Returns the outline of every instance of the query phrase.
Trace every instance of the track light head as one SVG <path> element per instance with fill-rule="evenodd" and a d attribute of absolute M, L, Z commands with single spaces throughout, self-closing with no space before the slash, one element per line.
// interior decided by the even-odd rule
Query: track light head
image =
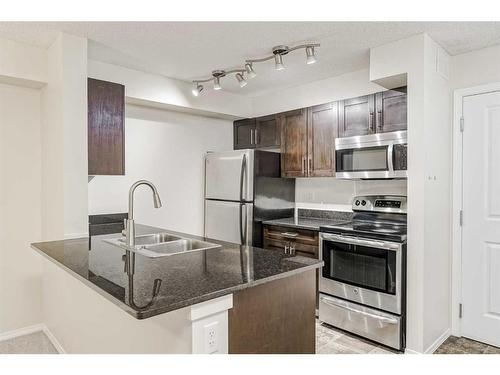
<path fill-rule="evenodd" d="M 309 64 L 313 64 L 317 62 L 315 55 L 314 47 L 312 46 L 307 46 L 306 49 L 306 57 L 307 55 L 306 63 Z"/>
<path fill-rule="evenodd" d="M 282 45 L 280 46 L 273 47 L 273 52 L 275 59 L 275 69 L 279 71 L 280 70 L 284 70 L 285 68 L 284 63 L 283 65 L 283 60 L 282 56 L 288 53 L 289 51 L 289 47 L 287 46 Z"/>
<path fill-rule="evenodd" d="M 240 87 L 243 87 L 247 85 L 247 81 L 243 76 L 241 73 L 237 73 L 236 76 L 236 78 L 239 83 Z"/>
<path fill-rule="evenodd" d="M 220 84 L 220 78 L 225 76 L 226 74 L 227 73 L 223 70 L 214 70 L 212 73 L 213 78 L 214 76 L 214 84 L 213 89 L 216 90 L 221 90 L 222 88 Z"/>
<path fill-rule="evenodd" d="M 193 86 L 192 91 L 193 96 L 197 97 L 202 92 L 204 87 L 200 83 L 196 82 L 193 82 Z"/>
<path fill-rule="evenodd" d="M 256 77 L 257 75 L 254 70 L 253 67 L 252 63 L 245 63 L 245 68 L 247 75 L 247 77 L 251 79 Z"/>

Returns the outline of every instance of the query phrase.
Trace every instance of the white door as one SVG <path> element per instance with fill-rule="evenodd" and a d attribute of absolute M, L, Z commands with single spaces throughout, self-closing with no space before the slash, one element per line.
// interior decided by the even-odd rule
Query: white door
<path fill-rule="evenodd" d="M 205 200 L 205 237 L 240 244 L 252 245 L 253 204 L 225 201 Z"/>
<path fill-rule="evenodd" d="M 463 210 L 464 214 L 462 256 L 462 301 L 463 305 L 462 328 L 462 335 L 491 345 L 500 346 L 500 92 L 465 97 L 463 104 L 464 129 L 463 138 Z"/>
<path fill-rule="evenodd" d="M 205 197 L 209 199 L 213 199 L 237 201 L 253 201 L 253 168 L 254 154 L 253 150 L 239 150 L 226 152 L 210 153 L 205 156 Z"/>

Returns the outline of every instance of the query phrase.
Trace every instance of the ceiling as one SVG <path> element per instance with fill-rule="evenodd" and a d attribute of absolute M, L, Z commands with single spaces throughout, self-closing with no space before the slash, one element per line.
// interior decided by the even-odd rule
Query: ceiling
<path fill-rule="evenodd" d="M 426 32 L 452 55 L 466 52 L 500 43 L 500 22 L 0 22 L 0 36 L 14 40 L 46 48 L 54 41 L 58 31 L 62 31 L 89 39 L 89 58 L 188 81 L 209 76 L 211 70 L 240 67 L 246 58 L 262 57 L 269 54 L 273 46 L 283 44 L 291 46 L 307 41 L 322 43 L 317 50 L 318 64 L 305 65 L 305 50 L 300 50 L 283 57 L 287 69 L 275 72 L 272 60 L 254 66 L 258 76 L 250 81 L 246 87 L 240 88 L 233 76 L 220 80 L 224 89 L 242 95 L 255 96 L 265 92 L 301 84 L 362 69 L 368 67 L 370 48 L 419 33 Z"/>

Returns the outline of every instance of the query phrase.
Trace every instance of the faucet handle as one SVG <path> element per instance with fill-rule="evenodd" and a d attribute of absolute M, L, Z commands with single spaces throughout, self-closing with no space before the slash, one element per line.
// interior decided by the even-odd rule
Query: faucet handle
<path fill-rule="evenodd" d="M 121 232 L 123 236 L 126 236 L 127 228 L 127 223 L 128 219 L 124 219 L 124 228 Z"/>

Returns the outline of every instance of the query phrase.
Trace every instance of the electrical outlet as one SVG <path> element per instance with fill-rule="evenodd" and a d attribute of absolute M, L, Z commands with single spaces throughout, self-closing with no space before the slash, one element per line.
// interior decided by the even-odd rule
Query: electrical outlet
<path fill-rule="evenodd" d="M 205 348 L 205 353 L 210 354 L 216 353 L 218 350 L 218 346 L 217 342 L 218 336 L 218 322 L 214 322 L 204 326 Z"/>

